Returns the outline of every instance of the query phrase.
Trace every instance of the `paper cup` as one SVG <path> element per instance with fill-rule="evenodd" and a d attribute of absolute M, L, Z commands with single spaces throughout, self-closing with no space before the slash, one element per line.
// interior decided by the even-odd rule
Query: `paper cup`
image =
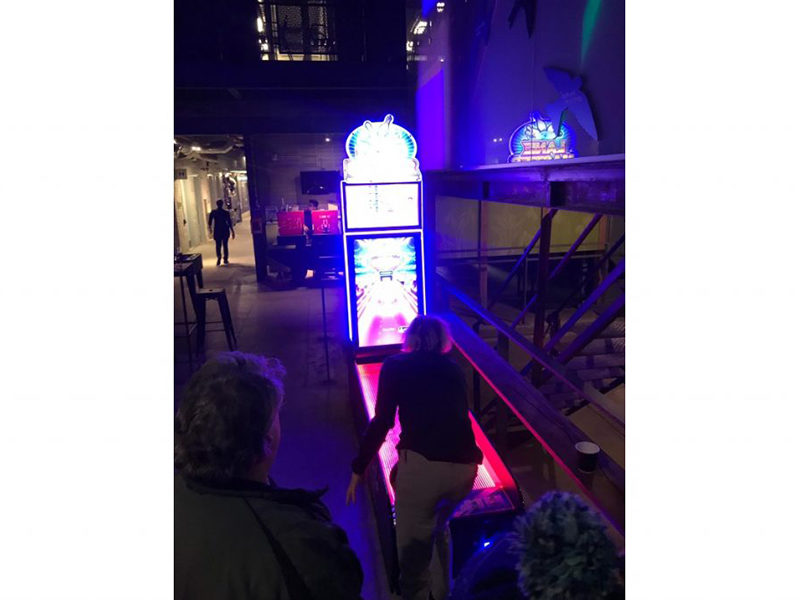
<path fill-rule="evenodd" d="M 593 472 L 596 468 L 600 451 L 600 447 L 594 443 L 586 441 L 575 443 L 575 448 L 578 453 L 578 470 L 585 472 Z"/>

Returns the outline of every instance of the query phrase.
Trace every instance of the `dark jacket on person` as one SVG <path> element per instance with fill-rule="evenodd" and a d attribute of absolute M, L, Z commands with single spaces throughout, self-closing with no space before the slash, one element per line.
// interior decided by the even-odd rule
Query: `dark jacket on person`
<path fill-rule="evenodd" d="M 362 474 L 384 441 L 388 432 L 394 425 L 398 410 L 401 431 L 397 449 L 406 449 L 419 453 L 429 460 L 466 464 L 481 464 L 483 456 L 476 444 L 469 416 L 466 381 L 460 368 L 452 359 L 440 353 L 419 351 L 394 355 L 385 360 L 380 372 L 376 403 L 375 416 L 368 426 L 363 438 L 358 456 L 352 462 L 352 472 Z"/>
<path fill-rule="evenodd" d="M 174 600 L 228 600 L 241 599 L 264 600 L 344 600 L 359 599 L 364 575 L 357 557 L 349 546 L 346 533 L 332 522 L 329 511 L 320 500 L 322 493 L 296 489 L 285 489 L 250 481 L 238 480 L 224 486 L 202 484 L 177 474 L 175 478 L 175 589 Z"/>
<path fill-rule="evenodd" d="M 214 239 L 224 239 L 229 237 L 232 226 L 232 220 L 229 212 L 223 208 L 217 208 L 210 212 L 208 220 L 208 226 L 211 228 L 213 224 L 213 235 Z"/>

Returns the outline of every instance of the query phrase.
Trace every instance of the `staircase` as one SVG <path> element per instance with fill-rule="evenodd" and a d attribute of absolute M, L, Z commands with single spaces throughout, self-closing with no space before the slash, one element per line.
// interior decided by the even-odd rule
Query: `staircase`
<path fill-rule="evenodd" d="M 624 404 L 620 401 L 624 399 L 625 355 L 625 321 L 623 316 L 611 322 L 601 333 L 566 364 L 567 370 L 581 381 L 589 384 L 607 396 L 611 395 L 609 404 L 615 417 L 624 423 Z M 565 383 L 555 381 L 551 378 L 538 387 L 555 408 L 568 416 L 587 405 L 585 401 Z M 567 347 L 593 319 L 597 314 L 593 314 L 588 318 L 579 320 L 573 331 L 566 334 L 556 347 L 557 353 Z"/>

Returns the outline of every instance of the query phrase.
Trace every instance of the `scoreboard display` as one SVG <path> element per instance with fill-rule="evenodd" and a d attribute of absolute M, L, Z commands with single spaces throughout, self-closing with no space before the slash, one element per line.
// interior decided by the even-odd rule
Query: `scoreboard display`
<path fill-rule="evenodd" d="M 345 224 L 348 231 L 399 228 L 419 228 L 421 224 L 421 182 L 407 183 L 359 184 L 343 184 L 342 196 L 346 198 Z"/>

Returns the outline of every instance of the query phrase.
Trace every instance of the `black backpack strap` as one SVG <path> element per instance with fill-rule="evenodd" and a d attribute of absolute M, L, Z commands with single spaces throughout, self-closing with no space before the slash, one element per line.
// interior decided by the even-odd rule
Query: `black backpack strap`
<path fill-rule="evenodd" d="M 313 600 L 313 596 L 282 546 L 262 520 L 248 499 L 245 496 L 243 499 L 252 513 L 268 540 L 275 554 L 281 569 L 281 572 L 286 583 L 291 600 Z"/>

